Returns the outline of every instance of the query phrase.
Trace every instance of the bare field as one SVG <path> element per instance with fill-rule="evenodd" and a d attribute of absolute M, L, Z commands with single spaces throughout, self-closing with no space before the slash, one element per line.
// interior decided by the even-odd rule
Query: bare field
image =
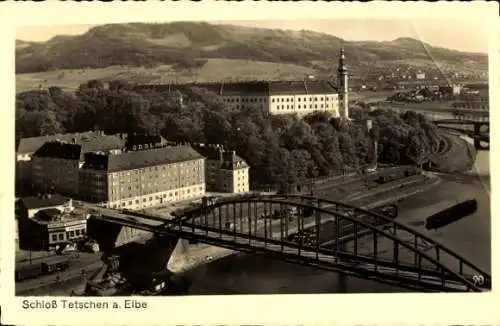
<path fill-rule="evenodd" d="M 92 69 L 68 69 L 36 73 L 22 74 L 16 74 L 16 93 L 29 90 L 57 86 L 65 90 L 75 90 L 81 84 L 92 79 L 99 79 L 105 81 L 120 79 L 138 83 L 161 83 L 176 82 L 181 83 L 196 82 L 251 80 L 301 79 L 308 75 L 317 73 L 314 69 L 298 65 L 245 60 L 217 59 L 210 59 L 203 67 L 189 70 L 177 71 L 167 64 L 153 68 L 118 66 L 111 66 L 106 68 Z"/>

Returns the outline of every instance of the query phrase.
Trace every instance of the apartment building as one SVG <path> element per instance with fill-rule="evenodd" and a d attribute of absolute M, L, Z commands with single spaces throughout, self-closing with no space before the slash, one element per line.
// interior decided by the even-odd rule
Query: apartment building
<path fill-rule="evenodd" d="M 207 191 L 231 193 L 242 193 L 249 192 L 249 167 L 247 163 L 233 151 L 227 151 L 220 145 L 204 144 L 201 143 L 197 144 L 192 144 L 192 147 L 206 158 L 205 162 L 206 184 Z"/>
<path fill-rule="evenodd" d="M 124 148 L 126 140 L 126 136 L 116 135 L 100 135 L 96 137 L 82 138 L 69 141 L 56 140 L 46 142 L 32 155 L 31 162 L 31 183 L 39 189 L 44 190 L 52 189 L 61 194 L 70 196 L 74 196 L 78 195 L 78 186 L 79 168 L 83 165 L 84 155 L 85 153 L 98 151 L 101 152 L 120 151 Z"/>
<path fill-rule="evenodd" d="M 88 201 L 103 204 L 108 207 L 113 208 L 141 209 L 199 197 L 205 195 L 205 158 L 189 146 L 165 146 L 143 149 L 145 148 L 117 153 L 85 153 L 85 162 L 80 170 L 79 177 L 79 189 L 81 197 Z"/>

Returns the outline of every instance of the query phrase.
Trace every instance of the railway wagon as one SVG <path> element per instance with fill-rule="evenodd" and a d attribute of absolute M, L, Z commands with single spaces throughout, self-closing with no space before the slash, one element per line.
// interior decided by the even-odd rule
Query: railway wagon
<path fill-rule="evenodd" d="M 20 282 L 26 280 L 48 275 L 65 270 L 70 266 L 68 258 L 62 258 L 58 259 L 29 265 L 15 270 L 15 281 Z"/>
<path fill-rule="evenodd" d="M 404 166 L 400 166 L 388 168 L 381 171 L 377 174 L 369 176 L 369 180 L 377 183 L 382 184 L 401 179 L 420 174 L 420 171 L 417 166 L 409 165 Z"/>

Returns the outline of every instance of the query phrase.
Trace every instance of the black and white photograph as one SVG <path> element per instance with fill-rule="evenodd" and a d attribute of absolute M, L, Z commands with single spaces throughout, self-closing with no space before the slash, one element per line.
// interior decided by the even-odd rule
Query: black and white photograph
<path fill-rule="evenodd" d="M 166 21 L 40 26 L 16 27 L 15 60 L 15 215 L 15 289 L 16 296 L 108 297 L 115 296 L 197 296 L 202 295 L 490 292 L 492 288 L 489 143 L 490 139 L 488 37 L 484 23 L 452 19 L 331 19 Z"/>

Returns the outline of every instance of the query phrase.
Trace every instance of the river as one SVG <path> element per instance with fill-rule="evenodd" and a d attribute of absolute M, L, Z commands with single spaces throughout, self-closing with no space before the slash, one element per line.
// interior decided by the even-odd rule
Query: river
<path fill-rule="evenodd" d="M 491 274 L 491 233 L 490 200 L 489 152 L 478 152 L 475 166 L 471 171 L 449 175 L 442 175 L 443 182 L 425 193 L 421 193 L 399 202 L 399 215 L 398 220 L 418 230 L 445 245 L 485 271 Z M 248 254 L 236 254 L 202 266 L 190 272 L 192 283 L 188 293 L 193 295 L 208 294 L 276 294 L 339 293 L 337 274 Z M 427 217 L 440 210 L 467 199 L 476 198 L 479 207 L 475 213 L 437 231 L 427 231 L 422 225 Z M 347 293 L 376 293 L 407 292 L 407 290 L 371 281 L 354 278 L 349 278 L 347 285 Z"/>

